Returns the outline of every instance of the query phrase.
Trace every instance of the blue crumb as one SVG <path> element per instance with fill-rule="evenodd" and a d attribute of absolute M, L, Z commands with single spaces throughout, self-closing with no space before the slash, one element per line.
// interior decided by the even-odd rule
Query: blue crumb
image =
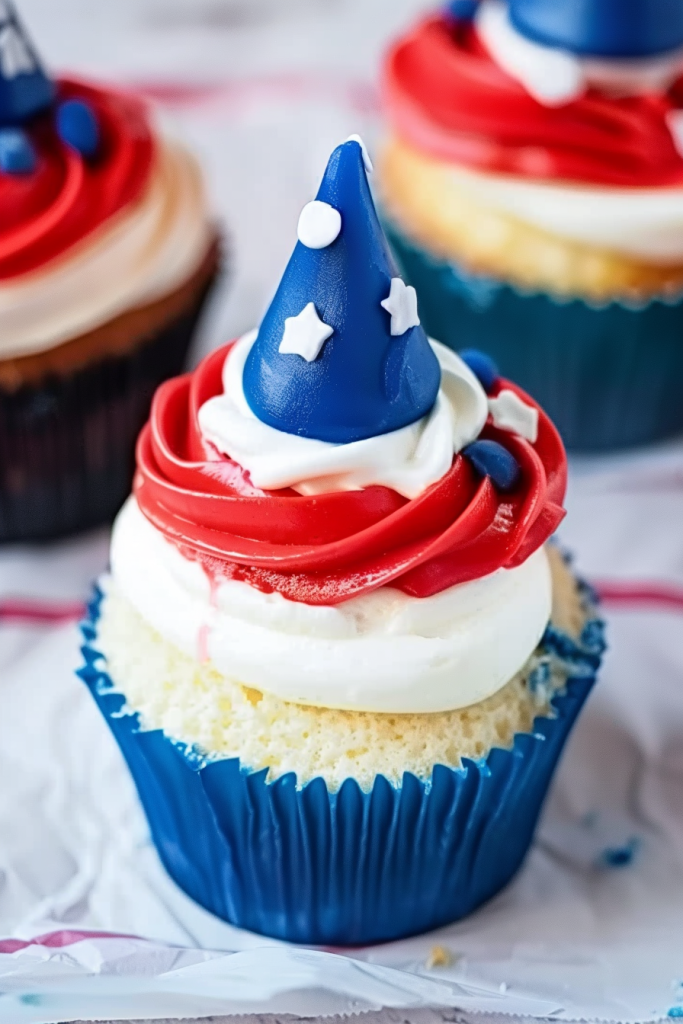
<path fill-rule="evenodd" d="M 670 1018 L 683 1018 L 683 1006 L 676 1006 L 669 1009 L 667 1016 Z"/>
<path fill-rule="evenodd" d="M 625 846 L 615 847 L 609 847 L 604 850 L 600 858 L 602 865 L 611 868 L 620 868 L 625 867 L 631 864 L 637 851 L 638 843 L 638 839 L 633 836 Z"/>
<path fill-rule="evenodd" d="M 546 696 L 549 691 L 552 673 L 550 659 L 544 657 L 532 670 L 529 675 L 527 683 L 528 688 L 531 693 L 539 697 Z"/>
<path fill-rule="evenodd" d="M 25 993 L 19 996 L 19 1001 L 23 1004 L 33 1006 L 41 1005 L 44 1001 L 43 996 L 39 994 L 31 993 Z"/>

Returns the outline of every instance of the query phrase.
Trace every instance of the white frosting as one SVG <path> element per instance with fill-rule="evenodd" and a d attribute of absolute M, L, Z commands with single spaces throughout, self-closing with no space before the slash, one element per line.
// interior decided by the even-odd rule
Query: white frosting
<path fill-rule="evenodd" d="M 442 369 L 441 387 L 432 411 L 415 423 L 395 431 L 367 439 L 346 444 L 334 444 L 282 432 L 258 420 L 247 403 L 242 386 L 243 367 L 258 332 L 252 331 L 237 342 L 225 362 L 223 373 L 224 394 L 211 399 L 199 409 L 199 422 L 203 437 L 248 470 L 254 486 L 267 490 L 291 487 L 305 495 L 334 491 L 359 489 L 375 484 L 382 484 L 409 498 L 415 497 L 447 473 L 455 453 L 479 436 L 488 416 L 487 396 L 476 377 L 456 354 L 438 342 L 431 342 Z"/>
<path fill-rule="evenodd" d="M 508 19 L 507 5 L 501 0 L 482 0 L 477 9 L 475 20 L 478 35 L 496 63 L 511 76 L 519 80 L 533 97 L 547 106 L 561 105 L 580 95 L 584 88 L 584 80 L 580 60 L 569 53 L 537 44 L 518 33 Z"/>
<path fill-rule="evenodd" d="M 521 669 L 540 640 L 551 613 L 551 580 L 546 554 L 541 548 L 521 566 L 453 587 L 429 598 L 412 598 L 389 586 L 333 606 L 314 606 L 290 601 L 277 593 L 265 594 L 239 581 L 225 581 L 213 589 L 200 565 L 187 559 L 146 520 L 131 497 L 117 519 L 113 533 L 111 559 L 113 576 L 125 596 L 154 629 L 185 653 L 200 660 L 210 658 L 220 672 L 231 679 L 295 703 L 352 710 L 401 713 L 425 713 L 454 709 L 477 703 L 499 690 Z"/>
<path fill-rule="evenodd" d="M 497 64 L 518 80 L 535 99 L 547 106 L 563 105 L 579 97 L 588 86 L 594 86 L 609 94 L 618 96 L 665 91 L 683 71 L 683 48 L 660 55 L 644 58 L 603 58 L 579 56 L 564 50 L 543 45 L 528 39 L 516 30 L 509 20 L 507 4 L 502 0 L 482 0 L 477 9 L 475 20 L 478 35 Z"/>
<path fill-rule="evenodd" d="M 517 176 L 496 174 L 475 170 L 459 165 L 452 165 L 447 169 L 459 191 L 469 195 L 473 202 L 502 212 L 557 236 L 595 247 L 609 250 L 657 265 L 677 265 L 683 261 L 683 188 L 622 188 L 559 184 L 531 180 Z"/>
<path fill-rule="evenodd" d="M 145 194 L 64 255 L 36 271 L 0 283 L 0 356 L 19 356 L 45 350 L 103 324 L 124 311 L 154 301 L 181 285 L 198 267 L 208 248 L 210 230 L 200 172 L 193 158 L 179 146 L 161 142 L 158 161 Z"/>

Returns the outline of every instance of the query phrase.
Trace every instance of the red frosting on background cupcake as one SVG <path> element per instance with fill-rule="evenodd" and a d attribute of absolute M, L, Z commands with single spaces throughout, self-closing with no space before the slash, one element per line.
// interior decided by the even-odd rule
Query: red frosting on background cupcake
<path fill-rule="evenodd" d="M 489 478 L 478 477 L 468 460 L 457 454 L 447 474 L 412 501 L 383 486 L 304 497 L 289 489 L 266 493 L 255 488 L 241 466 L 222 456 L 202 438 L 197 413 L 205 401 L 222 392 L 221 372 L 230 345 L 211 353 L 195 371 L 162 384 L 155 397 L 150 420 L 138 440 L 135 494 L 145 516 L 188 557 L 199 561 L 212 578 L 237 578 L 265 592 L 278 592 L 291 599 L 312 604 L 333 604 L 388 584 L 416 597 L 425 597 L 457 584 L 520 564 L 547 540 L 564 516 L 562 504 L 566 487 L 566 457 L 558 433 L 540 408 L 538 439 L 534 444 L 488 423 L 481 436 L 497 440 L 510 450 L 521 466 L 521 481 L 511 493 L 499 493 Z M 509 387 L 534 408 L 536 404 L 516 386 L 500 379 L 491 394 Z"/>
<path fill-rule="evenodd" d="M 49 261 L 62 255 L 126 206 L 140 198 L 149 180 L 155 147 L 144 102 L 125 93 L 99 88 L 68 78 L 57 82 L 58 100 L 83 99 L 93 107 L 99 123 L 100 143 L 96 157 L 85 158 L 60 140 L 55 127 L 53 109 L 40 115 L 24 126 L 37 152 L 37 167 L 28 174 L 0 174 L 0 279 L 8 279 L 40 268 Z"/>
<path fill-rule="evenodd" d="M 679 79 L 666 93 L 613 98 L 589 88 L 580 98 L 561 106 L 545 107 L 490 58 L 470 22 L 458 22 L 442 17 L 432 17 L 422 22 L 390 50 L 384 70 L 384 94 L 389 115 L 399 134 L 419 149 L 439 158 L 489 170 L 543 179 L 562 179 L 617 186 L 662 186 L 683 184 L 683 159 L 677 151 L 666 119 L 670 112 L 683 107 L 683 79 Z"/>

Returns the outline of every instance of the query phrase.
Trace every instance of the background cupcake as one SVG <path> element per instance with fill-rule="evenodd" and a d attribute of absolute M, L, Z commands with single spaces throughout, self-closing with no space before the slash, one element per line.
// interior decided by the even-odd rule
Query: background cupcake
<path fill-rule="evenodd" d="M 458 349 L 473 344 L 485 349 L 549 411 L 570 447 L 600 449 L 646 442 L 683 430 L 681 329 L 683 324 L 683 160 L 681 153 L 683 8 L 657 0 L 640 0 L 626 9 L 619 3 L 556 4 L 548 0 L 483 0 L 479 3 L 457 3 L 419 25 L 389 51 L 384 70 L 384 96 L 393 134 L 380 163 L 381 191 L 391 225 L 391 240 L 409 279 L 418 287 L 425 325 L 432 334 Z"/>
<path fill-rule="evenodd" d="M 102 522 L 114 516 L 131 485 L 134 440 L 147 415 L 153 390 L 161 380 L 179 371 L 218 264 L 217 237 L 208 217 L 199 170 L 184 149 L 157 136 L 142 100 L 80 81 L 48 79 L 10 4 L 3 4 L 0 14 L 0 408 L 0 540 L 47 538 Z"/>
<path fill-rule="evenodd" d="M 82 672 L 127 758 L 163 862 L 177 883 L 204 906 L 233 923 L 293 941 L 362 944 L 426 930 L 468 913 L 507 882 L 521 863 L 564 740 L 593 682 L 602 646 L 591 598 L 544 544 L 561 518 L 567 465 L 559 437 L 544 413 L 515 386 L 495 377 L 485 357 L 469 357 L 477 373 L 445 347 L 428 341 L 419 322 L 415 292 L 397 274 L 371 203 L 362 144 L 351 139 L 334 151 L 316 199 L 302 210 L 295 251 L 259 329 L 210 355 L 195 372 L 162 385 L 138 445 L 135 493 L 116 520 L 111 574 L 84 624 L 86 665 Z"/>

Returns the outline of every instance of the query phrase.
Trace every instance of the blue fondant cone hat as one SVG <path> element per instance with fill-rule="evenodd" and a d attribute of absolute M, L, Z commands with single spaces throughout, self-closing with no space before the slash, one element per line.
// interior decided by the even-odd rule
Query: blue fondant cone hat
<path fill-rule="evenodd" d="M 369 161 L 360 140 L 351 139 L 333 151 L 315 201 L 304 207 L 299 223 L 299 239 L 244 367 L 243 386 L 248 404 L 259 419 L 284 432 L 335 443 L 348 443 L 392 431 L 417 421 L 433 407 L 440 384 L 440 365 L 418 320 L 416 292 L 402 282 L 379 223 L 368 184 L 366 166 Z"/>
<path fill-rule="evenodd" d="M 52 104 L 55 93 L 54 85 L 45 72 L 33 46 L 17 16 L 15 9 L 9 0 L 0 0 L 0 126 L 19 125 Z"/>
<path fill-rule="evenodd" d="M 570 51 L 578 55 L 624 58 L 646 57 L 667 52 L 683 45 L 683 0 L 509 0 L 509 16 L 514 27 L 525 36 L 541 44 Z"/>

